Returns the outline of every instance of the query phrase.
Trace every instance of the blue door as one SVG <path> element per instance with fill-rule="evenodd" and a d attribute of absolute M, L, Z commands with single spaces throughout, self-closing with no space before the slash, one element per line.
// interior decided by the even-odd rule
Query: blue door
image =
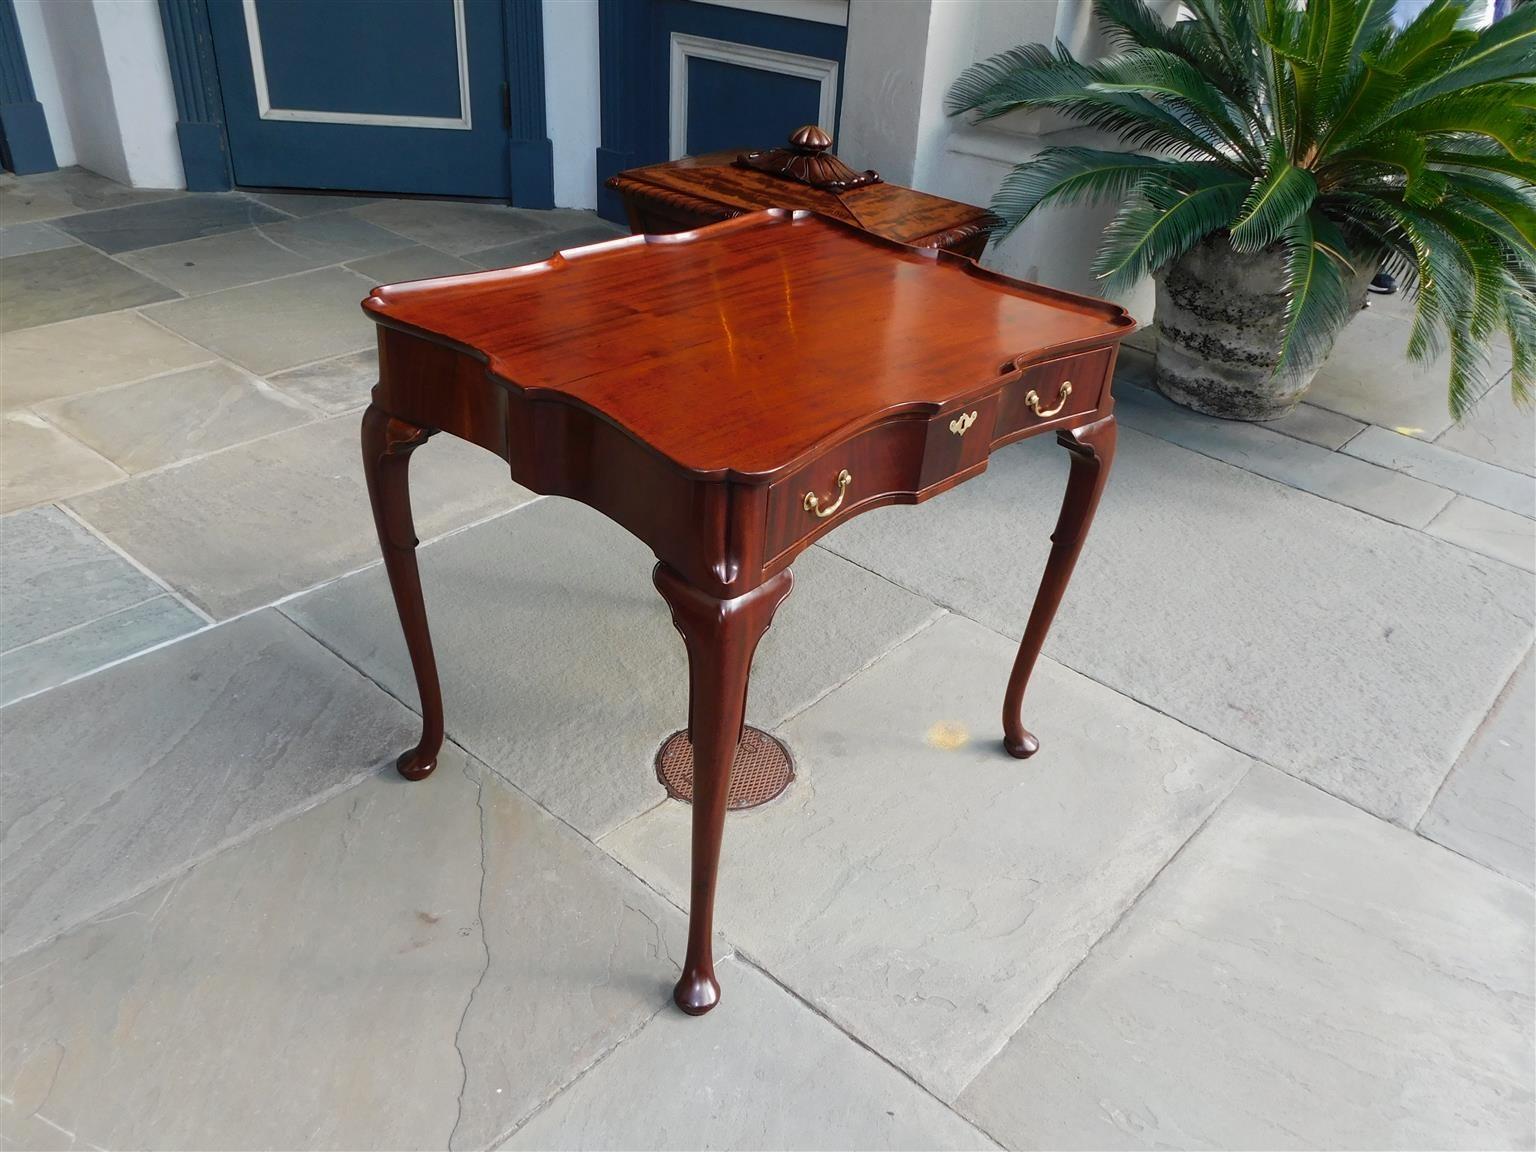
<path fill-rule="evenodd" d="M 801 125 L 817 123 L 835 137 L 846 41 L 846 26 L 694 0 L 652 0 L 651 60 L 662 81 L 651 86 L 650 153 L 658 160 L 727 149 L 769 148 L 781 145 Z M 793 5 L 781 5 L 782 10 L 796 11 Z"/>
<path fill-rule="evenodd" d="M 719 150 L 772 148 L 783 144 L 794 129 L 814 122 L 836 137 L 846 42 L 847 0 L 602 0 L 603 145 L 598 154 L 599 183 L 623 168 Z M 616 196 L 600 195 L 600 211 L 612 219 L 624 219 Z"/>
<path fill-rule="evenodd" d="M 507 199 L 510 194 L 506 108 L 506 63 L 502 0 L 210 0 L 209 11 L 235 182 L 241 186 L 413 193 Z"/>

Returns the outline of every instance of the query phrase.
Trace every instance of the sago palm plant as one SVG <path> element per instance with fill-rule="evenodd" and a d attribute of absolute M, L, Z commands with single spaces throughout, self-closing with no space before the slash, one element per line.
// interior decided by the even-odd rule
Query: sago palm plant
<path fill-rule="evenodd" d="M 1283 252 L 1283 316 L 1276 371 L 1289 364 L 1320 362 L 1353 308 L 1348 286 L 1382 262 L 1414 294 L 1416 310 L 1407 352 L 1420 361 L 1449 350 L 1449 407 L 1458 418 L 1481 390 L 1493 342 L 1507 338 L 1513 354 L 1512 386 L 1517 399 L 1529 403 L 1536 358 L 1536 4 L 1525 4 L 1480 32 L 1463 28 L 1461 5 L 1435 0 L 1403 28 L 1393 27 L 1389 0 L 1183 0 L 1186 18 L 1166 25 L 1140 0 L 1097 0 L 1096 14 L 1116 53 L 1091 65 L 1077 60 L 1062 46 L 1025 45 L 976 64 L 960 75 L 949 93 L 949 111 L 989 119 L 1016 110 L 1049 110 L 1118 136 L 1132 151 L 1052 146 L 1010 172 L 991 204 L 1007 235 L 1044 204 L 1109 200 L 1123 205 L 1105 232 L 1093 267 L 1106 292 L 1114 292 L 1164 268 L 1207 238 L 1223 237 L 1236 253 Z"/>

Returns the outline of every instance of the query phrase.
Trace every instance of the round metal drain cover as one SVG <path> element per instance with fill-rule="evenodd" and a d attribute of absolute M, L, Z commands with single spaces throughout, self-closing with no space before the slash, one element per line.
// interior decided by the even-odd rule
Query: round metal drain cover
<path fill-rule="evenodd" d="M 777 798 L 794 778 L 793 761 L 786 747 L 774 737 L 754 727 L 746 726 L 736 752 L 728 788 L 727 807 L 733 810 L 752 808 Z M 686 729 L 674 733 L 663 742 L 656 755 L 656 775 L 672 798 L 692 802 L 694 769 L 693 749 Z"/>

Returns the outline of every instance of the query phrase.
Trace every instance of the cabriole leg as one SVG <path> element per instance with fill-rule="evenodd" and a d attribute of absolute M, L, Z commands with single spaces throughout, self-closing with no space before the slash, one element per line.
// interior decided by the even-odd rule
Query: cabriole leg
<path fill-rule="evenodd" d="M 396 768 L 408 780 L 422 780 L 434 770 L 444 737 L 441 691 L 430 638 L 415 551 L 417 544 L 410 507 L 408 470 L 411 453 L 428 439 L 433 432 L 394 417 L 371 404 L 363 416 L 361 440 L 364 470 L 383 559 L 416 678 L 423 715 L 423 734 L 417 746 L 398 757 Z"/>
<path fill-rule="evenodd" d="M 687 951 L 682 974 L 674 991 L 674 1000 L 683 1011 L 696 1016 L 713 1009 L 720 995 L 712 958 L 713 907 L 730 772 L 742 731 L 751 661 L 758 643 L 793 583 L 786 569 L 757 588 L 734 599 L 722 600 L 696 589 L 665 564 L 658 564 L 652 578 L 667 604 L 689 655 L 690 679 L 689 730 L 694 753 L 692 820 L 691 894 Z"/>
<path fill-rule="evenodd" d="M 1081 428 L 1058 432 L 1058 442 L 1072 454 L 1067 488 L 1057 525 L 1051 537 L 1052 547 L 1007 686 L 1003 710 L 1004 744 L 1011 756 L 1026 759 L 1039 749 L 1038 741 L 1022 724 L 1022 707 L 1025 689 L 1069 580 L 1090 526 L 1113 461 L 1117 436 L 1116 418 L 1112 415 Z"/>

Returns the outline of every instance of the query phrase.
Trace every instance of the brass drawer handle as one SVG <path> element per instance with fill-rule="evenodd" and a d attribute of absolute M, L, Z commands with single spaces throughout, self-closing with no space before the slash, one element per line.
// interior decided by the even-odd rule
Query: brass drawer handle
<path fill-rule="evenodd" d="M 963 413 L 949 423 L 949 430 L 954 434 L 961 436 L 971 427 L 978 417 L 978 411 L 974 410 L 968 413 Z"/>
<path fill-rule="evenodd" d="M 1040 409 L 1040 398 L 1038 393 L 1032 389 L 1026 394 L 1025 401 L 1026 405 L 1037 417 L 1048 418 L 1058 414 L 1065 406 L 1072 392 L 1071 380 L 1067 380 L 1061 384 L 1058 395 L 1058 401 L 1055 406 L 1044 410 Z"/>
<path fill-rule="evenodd" d="M 837 479 L 838 491 L 837 498 L 823 508 L 821 498 L 813 491 L 808 491 L 804 496 L 803 507 L 806 511 L 814 513 L 817 518 L 825 518 L 830 516 L 838 510 L 843 501 L 846 491 L 852 480 L 851 474 L 845 469 L 839 472 Z"/>

